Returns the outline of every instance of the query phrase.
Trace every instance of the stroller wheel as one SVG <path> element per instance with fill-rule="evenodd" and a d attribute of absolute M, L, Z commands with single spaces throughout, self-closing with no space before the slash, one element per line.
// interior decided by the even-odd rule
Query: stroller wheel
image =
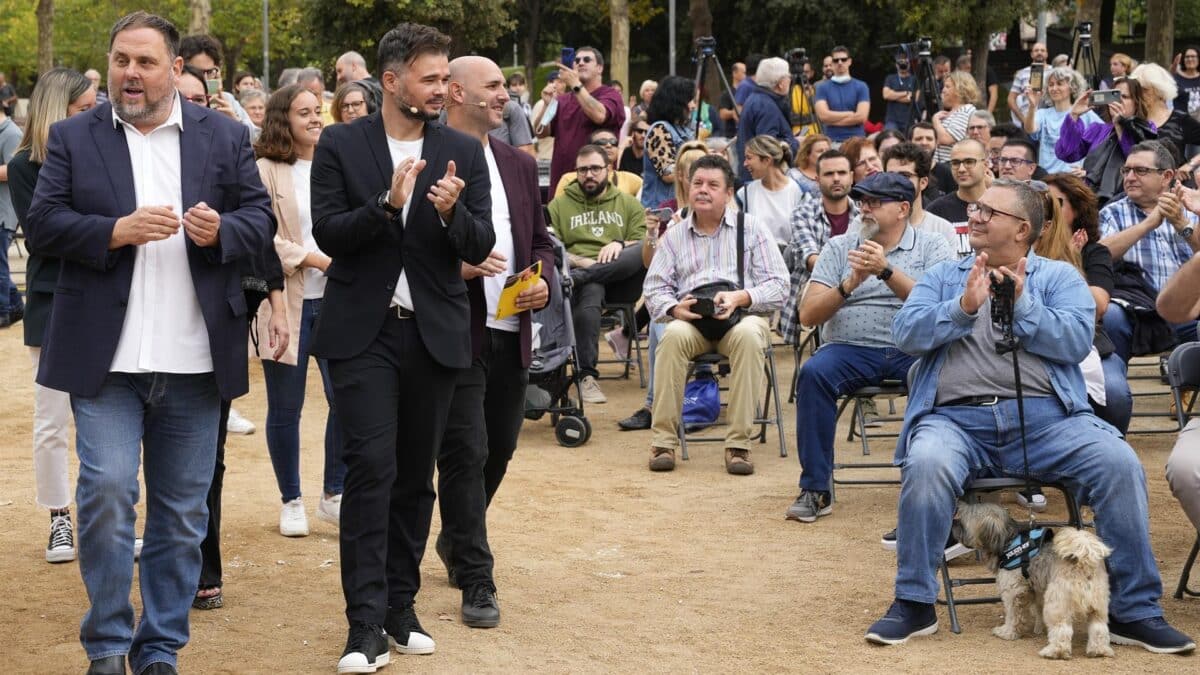
<path fill-rule="evenodd" d="M 591 433 L 591 425 L 585 417 L 564 415 L 558 421 L 555 427 L 555 435 L 559 444 L 564 447 L 580 447 L 589 440 Z"/>

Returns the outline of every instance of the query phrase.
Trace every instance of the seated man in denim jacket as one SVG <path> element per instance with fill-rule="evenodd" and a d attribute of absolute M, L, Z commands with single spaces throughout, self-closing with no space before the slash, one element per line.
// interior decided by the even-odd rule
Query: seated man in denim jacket
<path fill-rule="evenodd" d="M 920 358 L 912 378 L 905 423 L 896 450 L 895 463 L 902 468 L 894 603 L 885 616 L 870 627 L 866 639 L 880 644 L 899 644 L 911 637 L 936 633 L 937 571 L 958 498 L 969 479 L 982 475 L 1032 476 L 1039 480 L 1063 482 L 1073 487 L 1080 502 L 1092 506 L 1097 534 L 1115 550 L 1108 562 L 1111 591 L 1109 621 L 1112 643 L 1136 645 L 1161 654 L 1194 651 L 1194 641 L 1167 625 L 1158 602 L 1162 586 L 1148 536 L 1148 498 L 1144 470 L 1132 449 L 1119 437 L 1115 429 L 1091 413 L 1079 364 L 1091 346 L 1094 328 L 1094 302 L 1080 273 L 1068 264 L 1038 257 L 1031 249 L 1044 225 L 1041 197 L 1024 183 L 998 179 L 969 209 L 970 242 L 977 256 L 935 266 L 916 285 L 892 324 L 897 347 Z M 1023 456 L 1011 355 L 998 355 L 993 344 L 1000 334 L 990 319 L 991 293 L 988 274 L 1004 275 L 1014 280 L 1013 331 L 1018 340 L 1028 452 L 1027 470 Z"/>

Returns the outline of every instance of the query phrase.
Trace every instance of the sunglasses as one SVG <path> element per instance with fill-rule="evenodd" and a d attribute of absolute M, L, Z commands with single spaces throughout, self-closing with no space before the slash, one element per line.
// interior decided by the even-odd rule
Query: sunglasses
<path fill-rule="evenodd" d="M 615 139 L 598 139 L 592 141 L 592 144 L 600 146 L 617 146 L 619 142 Z"/>
<path fill-rule="evenodd" d="M 574 62 L 576 64 L 582 64 L 591 63 L 595 60 L 592 56 L 583 56 L 575 57 Z"/>
<path fill-rule="evenodd" d="M 649 128 L 634 128 L 632 133 L 643 134 L 647 133 L 648 129 Z"/>
<path fill-rule="evenodd" d="M 850 57 L 835 57 L 831 59 L 835 63 L 842 63 L 850 61 Z"/>

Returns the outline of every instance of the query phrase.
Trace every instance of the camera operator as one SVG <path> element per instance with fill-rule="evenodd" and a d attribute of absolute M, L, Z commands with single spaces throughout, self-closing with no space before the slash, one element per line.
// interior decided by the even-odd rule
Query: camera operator
<path fill-rule="evenodd" d="M 797 48 L 787 52 L 786 56 L 792 80 L 789 96 L 790 113 L 789 118 L 793 135 L 799 140 L 807 135 L 821 132 L 820 125 L 813 111 L 813 103 L 815 92 L 813 81 L 814 70 L 804 48 Z"/>

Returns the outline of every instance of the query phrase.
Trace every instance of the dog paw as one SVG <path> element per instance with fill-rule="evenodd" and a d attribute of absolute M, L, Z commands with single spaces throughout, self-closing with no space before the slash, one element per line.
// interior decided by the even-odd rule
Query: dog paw
<path fill-rule="evenodd" d="M 993 635 L 1001 639 L 1008 640 L 1016 640 L 1020 639 L 1021 635 L 1015 628 L 1005 625 L 1001 625 L 993 629 Z"/>
<path fill-rule="evenodd" d="M 1114 657 L 1115 655 L 1113 650 L 1110 645 L 1106 644 L 1100 647 L 1094 647 L 1089 645 L 1086 652 L 1088 657 Z"/>
<path fill-rule="evenodd" d="M 1039 651 L 1039 655 L 1044 658 L 1051 659 L 1069 660 L 1071 657 L 1071 651 L 1069 647 L 1065 648 L 1053 645 L 1047 645 L 1046 647 Z"/>

